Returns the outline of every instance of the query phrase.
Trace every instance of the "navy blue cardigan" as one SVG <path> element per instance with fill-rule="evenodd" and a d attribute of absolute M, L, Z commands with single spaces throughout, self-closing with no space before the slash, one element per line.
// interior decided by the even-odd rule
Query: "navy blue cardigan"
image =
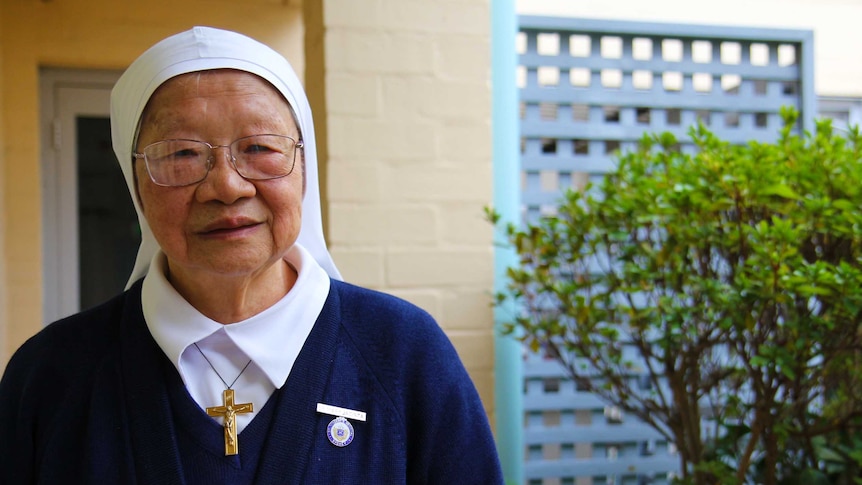
<path fill-rule="evenodd" d="M 479 396 L 448 339 L 427 312 L 394 297 L 333 280 L 328 299 L 277 400 L 255 474 L 254 484 L 499 484 L 503 481 L 493 440 Z M 127 292 L 98 307 L 51 324 L 24 344 L 10 360 L 0 385 L 0 484 L 182 484 L 191 470 L 184 470 L 165 373 L 177 373 L 147 330 L 141 311 L 140 281 Z M 350 445 L 338 448 L 330 443 L 325 432 L 332 417 L 316 412 L 318 402 L 367 412 L 367 422 L 352 421 L 356 436 Z"/>

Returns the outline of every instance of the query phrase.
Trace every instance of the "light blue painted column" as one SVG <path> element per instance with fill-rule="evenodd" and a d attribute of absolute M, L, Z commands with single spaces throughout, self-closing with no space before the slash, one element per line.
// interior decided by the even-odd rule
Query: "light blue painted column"
<path fill-rule="evenodd" d="M 814 133 L 816 129 L 815 119 L 817 116 L 817 97 L 815 89 L 814 74 L 814 36 L 813 31 L 802 31 L 803 40 L 801 42 L 801 47 L 798 62 L 800 69 L 799 77 L 801 89 L 801 97 L 799 110 L 801 114 L 802 129 L 810 133 Z"/>
<path fill-rule="evenodd" d="M 492 100 L 493 166 L 493 205 L 496 211 L 502 215 L 502 222 L 519 222 L 520 203 L 519 174 L 520 167 L 519 156 L 518 95 L 515 76 L 517 56 L 515 49 L 515 39 L 517 28 L 514 0 L 491 0 Z M 511 338 L 500 335 L 500 325 L 514 314 L 514 307 L 504 308 L 495 308 L 495 387 L 496 437 L 506 483 L 521 485 L 523 481 L 523 375 L 520 343 Z M 514 250 L 497 246 L 495 253 L 495 292 L 504 288 L 506 268 L 517 264 Z M 503 241 L 499 232 L 495 232 L 495 242 Z"/>

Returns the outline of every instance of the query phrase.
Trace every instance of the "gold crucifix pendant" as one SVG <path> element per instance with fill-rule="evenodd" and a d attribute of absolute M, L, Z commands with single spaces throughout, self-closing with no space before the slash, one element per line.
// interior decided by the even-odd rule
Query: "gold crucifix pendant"
<path fill-rule="evenodd" d="M 234 390 L 230 389 L 226 389 L 223 393 L 223 406 L 207 407 L 206 410 L 207 414 L 212 417 L 220 416 L 224 417 L 225 456 L 238 454 L 237 430 L 236 427 L 235 415 L 253 412 L 253 403 L 234 404 Z"/>

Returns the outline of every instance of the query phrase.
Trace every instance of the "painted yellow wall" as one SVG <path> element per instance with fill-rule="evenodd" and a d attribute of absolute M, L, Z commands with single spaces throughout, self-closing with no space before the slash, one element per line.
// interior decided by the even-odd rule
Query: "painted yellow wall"
<path fill-rule="evenodd" d="M 8 307 L 5 288 L 9 287 L 6 268 L 5 245 L 7 221 L 5 198 L 3 194 L 5 190 L 5 169 L 6 151 L 4 123 L 5 116 L 0 116 L 0 329 L 4 329 L 8 319 Z M 0 361 L 6 361 L 2 358 L 3 350 L 7 348 L 5 332 L 0 331 Z M 0 39 L 3 39 L 4 23 L 4 5 L 0 3 Z M 2 81 L 4 72 L 3 61 L 3 52 L 0 48 L 0 81 Z M 0 88 L 0 113 L 4 112 L 4 105 L 5 92 Z"/>
<path fill-rule="evenodd" d="M 303 28 L 300 0 L 221 0 L 217 1 L 151 0 L 0 0 L 0 170 L 0 323 L 0 368 L 23 341 L 41 328 L 42 289 L 39 95 L 38 67 L 122 69 L 147 47 L 163 37 L 196 25 L 208 25 L 241 31 L 276 48 L 292 61 L 301 77 L 303 69 Z"/>

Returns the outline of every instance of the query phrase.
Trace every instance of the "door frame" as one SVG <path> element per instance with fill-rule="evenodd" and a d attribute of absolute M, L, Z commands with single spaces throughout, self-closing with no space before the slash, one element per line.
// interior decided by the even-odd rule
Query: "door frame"
<path fill-rule="evenodd" d="M 77 196 L 77 148 L 76 117 L 81 116 L 109 117 L 109 92 L 122 72 L 116 71 L 42 68 L 39 74 L 40 117 L 42 228 L 42 305 L 43 323 L 46 324 L 80 310 L 80 305 Z"/>

